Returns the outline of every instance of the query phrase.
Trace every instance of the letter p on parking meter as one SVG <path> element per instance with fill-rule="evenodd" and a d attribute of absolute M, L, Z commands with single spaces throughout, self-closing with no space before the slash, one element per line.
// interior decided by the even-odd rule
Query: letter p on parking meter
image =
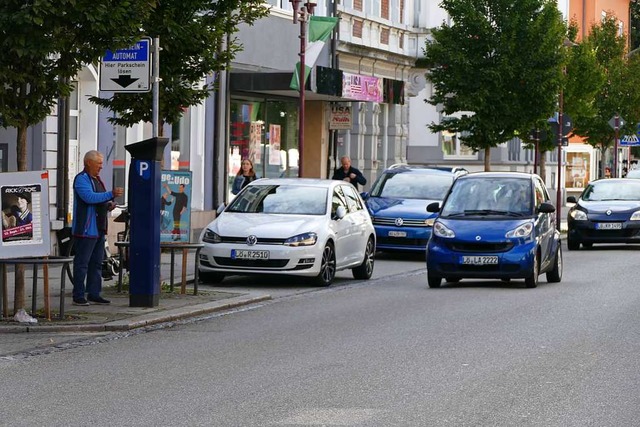
<path fill-rule="evenodd" d="M 161 181 L 161 168 L 160 164 L 168 138 L 160 138 L 156 137 L 124 146 L 132 157 L 129 174 L 128 208 L 130 215 L 130 240 L 129 244 L 130 260 L 130 307 L 154 307 L 159 304 L 160 288 L 160 245 L 159 222 L 160 201 L 157 195 L 160 191 Z"/>

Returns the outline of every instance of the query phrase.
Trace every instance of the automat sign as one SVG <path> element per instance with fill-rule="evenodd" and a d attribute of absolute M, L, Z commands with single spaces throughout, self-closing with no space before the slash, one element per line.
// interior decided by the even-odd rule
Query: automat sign
<path fill-rule="evenodd" d="M 150 38 L 144 38 L 128 48 L 112 51 L 108 50 L 104 57 L 102 58 L 100 68 L 100 90 L 104 91 L 121 92 L 148 92 L 151 90 L 150 79 L 150 48 L 151 42 Z"/>
<path fill-rule="evenodd" d="M 329 130 L 350 130 L 352 127 L 352 120 L 351 106 L 331 106 L 331 112 Z"/>

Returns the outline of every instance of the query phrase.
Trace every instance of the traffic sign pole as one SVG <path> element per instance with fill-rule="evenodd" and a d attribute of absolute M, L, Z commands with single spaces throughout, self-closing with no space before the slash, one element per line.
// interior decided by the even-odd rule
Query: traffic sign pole
<path fill-rule="evenodd" d="M 160 50 L 159 41 L 159 37 L 155 37 L 153 41 L 154 54 L 153 55 L 153 68 L 152 72 L 153 90 L 152 94 L 153 98 L 152 105 L 152 129 L 153 137 L 159 137 L 159 84 L 160 80 L 159 73 L 159 54 Z"/>

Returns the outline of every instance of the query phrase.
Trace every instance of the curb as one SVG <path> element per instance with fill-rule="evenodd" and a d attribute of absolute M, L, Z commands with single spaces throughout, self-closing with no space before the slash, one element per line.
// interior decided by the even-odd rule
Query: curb
<path fill-rule="evenodd" d="M 261 295 L 253 297 L 241 297 L 229 298 L 236 301 L 223 300 L 173 309 L 132 317 L 128 319 L 109 322 L 101 324 L 92 323 L 88 324 L 58 325 L 0 325 L 0 333 L 37 333 L 64 332 L 107 332 L 126 331 L 166 322 L 174 321 L 187 318 L 195 317 L 214 312 L 223 311 L 273 299 L 270 295 Z"/>

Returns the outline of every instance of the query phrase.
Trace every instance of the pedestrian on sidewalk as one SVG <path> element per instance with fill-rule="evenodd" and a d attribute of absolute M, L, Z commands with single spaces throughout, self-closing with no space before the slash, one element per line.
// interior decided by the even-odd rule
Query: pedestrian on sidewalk
<path fill-rule="evenodd" d="M 361 171 L 356 168 L 351 166 L 351 159 L 347 156 L 343 156 L 341 159 L 341 167 L 336 169 L 333 175 L 332 179 L 337 180 L 343 180 L 351 183 L 354 187 L 358 188 L 358 184 L 365 185 L 367 181 Z"/>
<path fill-rule="evenodd" d="M 103 165 L 103 156 L 99 151 L 91 150 L 84 155 L 84 169 L 75 177 L 73 185 L 74 197 L 72 232 L 74 241 L 73 245 L 75 252 L 73 270 L 73 304 L 86 306 L 90 303 L 97 304 L 110 304 L 109 300 L 104 299 L 100 294 L 102 290 L 102 264 L 105 253 L 105 241 L 107 230 L 107 213 L 115 208 L 114 198 L 123 195 L 124 191 L 122 187 L 116 187 L 111 191 L 107 191 L 99 175 Z"/>

